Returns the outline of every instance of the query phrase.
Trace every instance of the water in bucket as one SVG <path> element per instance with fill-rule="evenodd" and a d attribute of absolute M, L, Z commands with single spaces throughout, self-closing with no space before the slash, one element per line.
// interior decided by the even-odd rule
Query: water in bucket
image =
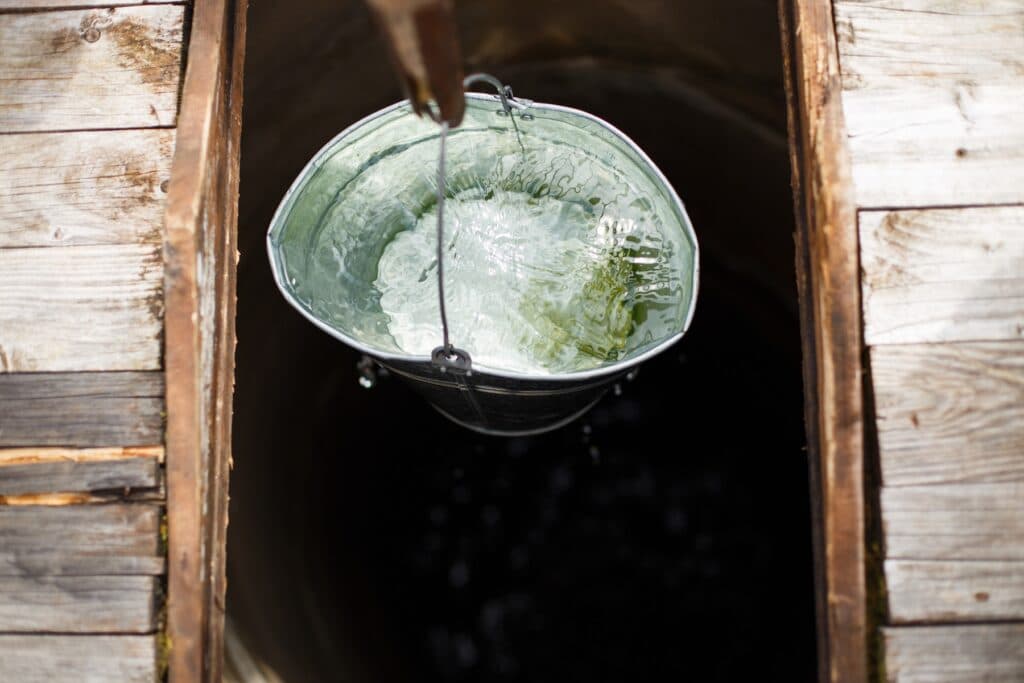
<path fill-rule="evenodd" d="M 471 360 L 457 379 L 430 360 L 441 341 L 437 244 L 439 127 L 412 114 L 407 104 L 395 105 L 353 126 L 325 147 L 304 170 L 283 201 L 270 230 L 269 245 L 276 278 L 288 300 L 319 326 L 413 380 L 432 385 L 429 397 L 444 413 L 473 428 L 500 433 L 536 430 L 563 421 L 601 396 L 609 381 L 680 338 L 692 315 L 697 283 L 697 243 L 681 202 L 657 169 L 634 144 L 609 125 L 580 111 L 516 100 L 514 108 L 491 96 L 468 95 L 465 121 L 447 134 L 443 197 L 443 239 L 444 295 L 451 342 Z M 506 420 L 516 409 L 509 396 L 549 398 L 569 391 L 538 414 L 528 401 L 518 403 L 524 414 Z M 439 405 L 439 382 L 464 395 Z M 500 416 L 487 408 L 501 398 Z"/>

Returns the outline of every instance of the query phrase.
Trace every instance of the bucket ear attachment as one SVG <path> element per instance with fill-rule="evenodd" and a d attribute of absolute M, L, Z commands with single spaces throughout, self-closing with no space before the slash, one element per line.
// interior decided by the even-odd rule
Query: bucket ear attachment
<path fill-rule="evenodd" d="M 450 373 L 458 375 L 468 375 L 472 374 L 472 362 L 469 353 L 454 347 L 446 348 L 443 346 L 439 346 L 432 351 L 431 358 L 431 364 L 443 373 Z"/>

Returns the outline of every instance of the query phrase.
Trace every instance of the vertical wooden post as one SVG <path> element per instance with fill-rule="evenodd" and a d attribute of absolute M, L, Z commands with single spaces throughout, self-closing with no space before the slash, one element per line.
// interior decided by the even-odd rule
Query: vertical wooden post
<path fill-rule="evenodd" d="M 170 683 L 220 682 L 225 581 L 224 560 L 233 383 L 236 239 L 239 145 L 246 0 L 197 0 L 194 9 L 176 148 L 168 194 L 165 293 L 166 314 L 165 351 L 167 386 L 168 590 L 167 627 Z"/>
<path fill-rule="evenodd" d="M 819 679 L 826 683 L 864 683 L 868 680 L 865 569 L 862 344 L 857 219 L 841 98 L 841 84 L 831 0 L 780 0 L 797 234 L 797 267 L 804 355 L 805 404 L 812 492 L 818 615 Z"/>

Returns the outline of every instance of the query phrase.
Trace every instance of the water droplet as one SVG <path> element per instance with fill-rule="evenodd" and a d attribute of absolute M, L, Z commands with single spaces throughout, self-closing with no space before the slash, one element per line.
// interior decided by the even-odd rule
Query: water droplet
<path fill-rule="evenodd" d="M 363 375 L 358 378 L 359 385 L 365 389 L 372 389 L 375 385 L 374 380 L 367 376 Z"/>
<path fill-rule="evenodd" d="M 616 397 L 618 397 L 622 395 L 623 391 L 620 383 L 615 383 L 613 387 L 613 392 Z"/>

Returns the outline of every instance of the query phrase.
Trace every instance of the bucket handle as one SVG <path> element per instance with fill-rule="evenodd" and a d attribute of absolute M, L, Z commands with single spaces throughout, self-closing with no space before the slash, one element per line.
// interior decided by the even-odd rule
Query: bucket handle
<path fill-rule="evenodd" d="M 440 144 L 437 183 L 437 272 L 439 307 L 443 336 L 443 343 L 431 352 L 431 362 L 441 372 L 451 372 L 459 374 L 471 374 L 472 360 L 467 351 L 457 348 L 451 343 L 445 303 L 444 286 L 444 225 L 443 220 L 446 189 L 446 143 L 449 127 L 447 121 L 440 121 L 441 131 L 439 137 Z M 497 78 L 485 73 L 475 73 L 466 77 L 463 82 L 464 89 L 477 82 L 487 83 L 496 89 L 505 113 L 509 116 L 519 145 L 525 155 L 525 150 L 512 109 L 525 109 L 525 105 L 515 101 L 510 87 L 501 83 Z"/>

